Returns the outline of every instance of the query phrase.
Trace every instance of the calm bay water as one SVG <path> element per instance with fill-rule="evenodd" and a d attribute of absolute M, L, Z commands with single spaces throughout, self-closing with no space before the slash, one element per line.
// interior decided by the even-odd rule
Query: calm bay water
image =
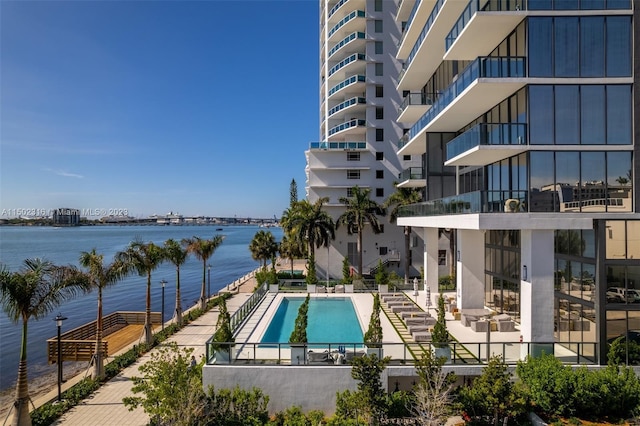
<path fill-rule="evenodd" d="M 211 293 L 214 294 L 238 278 L 257 268 L 260 264 L 252 259 L 248 246 L 253 237 L 258 230 L 258 226 L 224 226 L 219 230 L 220 226 L 86 226 L 70 228 L 0 226 L 0 262 L 13 271 L 19 270 L 25 258 L 45 258 L 57 264 L 70 264 L 78 266 L 79 253 L 93 249 L 104 254 L 105 264 L 111 261 L 115 253 L 124 249 L 135 238 L 161 245 L 169 238 L 179 240 L 194 236 L 210 238 L 216 235 L 225 235 L 224 242 L 209 260 L 211 266 Z M 57 329 L 53 319 L 59 312 L 68 318 L 63 325 L 62 331 L 69 330 L 95 319 L 97 314 L 97 293 L 93 292 L 64 303 L 47 317 L 37 321 L 33 319 L 29 320 L 28 339 L 28 362 L 30 379 L 50 370 L 56 366 L 48 366 L 46 359 L 46 340 L 56 336 Z M 145 311 L 146 276 L 132 275 L 103 292 L 103 311 L 105 315 L 115 311 Z M 21 323 L 13 324 L 3 311 L 0 315 L 0 391 L 15 384 L 19 359 Z M 170 319 L 175 307 L 175 267 L 169 263 L 165 263 L 152 273 L 152 310 L 159 313 L 162 309 L 160 280 L 164 279 L 168 282 L 165 288 L 165 320 Z M 191 256 L 181 268 L 181 292 L 183 309 L 190 307 L 199 299 L 202 280 L 202 262 Z M 270 228 L 276 239 L 280 240 L 283 232 L 280 228 Z"/>

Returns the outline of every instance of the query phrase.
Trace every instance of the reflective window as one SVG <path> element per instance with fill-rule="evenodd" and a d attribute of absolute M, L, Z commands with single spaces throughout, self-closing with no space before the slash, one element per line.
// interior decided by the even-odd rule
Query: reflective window
<path fill-rule="evenodd" d="M 631 76 L 631 61 L 632 57 L 631 53 L 631 17 L 625 16 L 607 17 L 606 34 L 606 54 L 607 76 L 611 77 L 624 76 Z"/>
<path fill-rule="evenodd" d="M 604 32 L 604 17 L 582 17 L 580 24 L 580 75 L 583 77 L 596 77 L 605 75 L 604 41 L 602 35 Z"/>
<path fill-rule="evenodd" d="M 626 237 L 625 226 L 625 221 L 607 221 L 606 224 L 605 240 L 606 250 L 606 259 L 626 259 L 626 245 L 625 241 Z M 613 269 L 615 267 L 609 267 L 607 272 L 609 276 L 609 269 Z"/>
<path fill-rule="evenodd" d="M 618 86 L 607 86 L 607 92 L 606 96 L 607 102 L 607 144 L 631 144 L 632 119 L 631 106 L 631 86 L 620 85 Z"/>
<path fill-rule="evenodd" d="M 530 152 L 530 178 L 531 182 L 530 199 L 530 211 L 546 212 L 557 211 L 555 207 L 557 203 L 557 195 L 554 185 L 554 158 L 552 152 L 534 152 Z"/>
<path fill-rule="evenodd" d="M 640 221 L 627 221 L 627 259 L 640 259 Z M 640 288 L 640 267 L 629 267 L 633 272 L 632 276 L 634 288 Z"/>
<path fill-rule="evenodd" d="M 553 76 L 552 45 L 553 36 L 552 27 L 552 19 L 530 19 L 529 24 L 529 50 L 528 54 L 529 76 Z M 530 2 L 530 9 L 533 4 Z"/>
<path fill-rule="evenodd" d="M 632 211 L 633 183 L 631 177 L 631 152 L 611 152 L 607 154 L 607 163 L 608 207 L 609 211 Z"/>
<path fill-rule="evenodd" d="M 554 118 L 554 103 L 553 86 L 534 86 L 529 87 L 529 115 L 529 140 L 530 144 L 554 144 L 554 131 L 553 126 Z"/>
<path fill-rule="evenodd" d="M 581 144 L 605 144 L 606 140 L 605 109 L 606 105 L 605 98 L 605 90 L 604 86 L 598 85 L 581 86 L 580 106 L 581 114 Z"/>
<path fill-rule="evenodd" d="M 570 17 L 562 19 L 559 18 L 555 20 L 554 31 L 554 62 L 555 66 L 554 68 L 556 77 L 571 77 L 579 75 L 579 43 L 576 42 L 576 37 L 578 34 L 578 18 Z"/>
<path fill-rule="evenodd" d="M 601 212 L 606 211 L 606 188 L 605 184 L 606 180 L 606 174 L 605 169 L 606 167 L 605 152 L 583 152 L 581 155 L 581 175 L 582 183 L 580 188 L 581 196 L 581 210 L 591 212 Z"/>
<path fill-rule="evenodd" d="M 556 189 L 559 199 L 559 208 L 561 212 L 580 212 L 580 194 L 579 190 L 580 180 L 580 161 L 578 152 L 556 152 Z"/>
<path fill-rule="evenodd" d="M 579 144 L 580 128 L 580 119 L 579 121 L 580 110 L 579 95 L 578 90 L 579 86 L 571 85 L 563 85 L 559 86 L 555 86 L 555 127 L 556 131 L 555 136 L 555 140 L 556 144 Z"/>

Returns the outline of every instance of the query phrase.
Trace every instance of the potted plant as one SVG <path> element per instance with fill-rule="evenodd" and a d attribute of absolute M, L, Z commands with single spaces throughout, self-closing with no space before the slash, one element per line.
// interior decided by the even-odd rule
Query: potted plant
<path fill-rule="evenodd" d="M 306 355 L 307 335 L 306 331 L 308 319 L 308 309 L 310 296 L 308 293 L 304 301 L 300 306 L 295 321 L 294 328 L 289 338 L 289 341 L 291 349 L 291 364 L 302 364 L 306 363 Z"/>
<path fill-rule="evenodd" d="M 316 268 L 315 259 L 314 255 L 310 255 L 308 259 L 307 270 L 307 274 L 305 280 L 307 285 L 307 289 L 308 293 L 316 293 L 316 286 L 318 282 L 316 272 Z"/>
<path fill-rule="evenodd" d="M 445 362 L 450 362 L 451 356 L 451 349 L 449 345 L 450 337 L 446 326 L 444 297 L 441 292 L 438 297 L 437 312 L 437 320 L 434 326 L 432 334 L 432 344 L 435 356 L 439 358 L 441 357 L 445 358 Z"/>
<path fill-rule="evenodd" d="M 278 293 L 279 289 L 279 280 L 277 274 L 277 272 L 275 266 L 275 258 L 273 258 L 272 261 L 272 266 L 267 275 L 266 281 L 268 282 L 269 286 L 269 291 L 274 293 Z"/>
<path fill-rule="evenodd" d="M 379 258 L 375 277 L 375 281 L 378 286 L 378 293 L 389 293 L 388 283 L 389 285 L 389 275 L 385 267 Z"/>
<path fill-rule="evenodd" d="M 219 305 L 219 314 L 216 326 L 216 331 L 214 335 L 214 339 L 213 351 L 214 349 L 216 363 L 230 363 L 231 357 L 231 353 L 233 350 L 235 342 L 231 328 L 230 319 L 230 315 L 227 308 L 226 298 L 221 297 Z"/>
<path fill-rule="evenodd" d="M 368 329 L 364 335 L 364 342 L 367 347 L 367 353 L 370 354 L 375 353 L 379 359 L 383 359 L 383 346 L 382 348 L 383 331 L 381 326 L 380 315 L 381 308 L 380 303 L 380 298 L 378 293 L 374 293 L 373 309 L 369 323 Z"/>

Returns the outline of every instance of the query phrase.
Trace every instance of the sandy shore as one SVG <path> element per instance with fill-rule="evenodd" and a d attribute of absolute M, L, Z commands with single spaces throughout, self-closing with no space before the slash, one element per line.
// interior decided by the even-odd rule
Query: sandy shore
<path fill-rule="evenodd" d="M 55 365 L 50 367 L 51 370 L 39 376 L 29 380 L 29 392 L 31 400 L 35 402 L 56 389 L 57 385 L 57 370 Z M 91 369 L 88 362 L 67 362 L 63 364 L 63 379 L 66 381 L 75 378 L 79 375 L 85 377 L 91 375 Z M 0 424 L 3 424 L 13 401 L 15 397 L 15 385 L 10 388 L 3 390 L 0 394 Z M 251 277 L 235 288 L 232 292 L 245 293 L 252 293 L 257 284 L 256 278 Z M 289 270 L 291 266 L 289 261 L 279 260 L 276 263 L 276 270 Z M 298 260 L 294 262 L 294 268 L 299 269 L 305 269 L 306 261 L 302 260 Z"/>

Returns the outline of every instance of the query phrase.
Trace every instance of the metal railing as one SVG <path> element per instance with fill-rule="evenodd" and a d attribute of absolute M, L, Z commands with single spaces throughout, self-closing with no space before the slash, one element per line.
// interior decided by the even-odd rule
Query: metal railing
<path fill-rule="evenodd" d="M 447 345 L 451 350 L 451 356 L 446 365 L 465 366 L 486 365 L 489 357 L 500 355 L 507 365 L 515 365 L 529 355 L 538 356 L 543 353 L 551 353 L 565 365 L 597 365 L 598 344 L 594 342 L 465 342 L 453 341 Z M 232 350 L 233 355 L 230 362 L 235 365 L 276 364 L 286 365 L 291 364 L 290 344 L 275 342 L 217 343 L 220 347 L 237 345 L 241 350 Z M 304 344 L 304 352 L 312 351 L 316 353 L 327 353 L 328 357 L 319 362 L 307 361 L 306 365 L 314 366 L 320 364 L 333 365 L 338 353 L 343 355 L 347 363 L 355 357 L 366 355 L 367 349 L 363 342 L 328 343 L 316 342 Z M 390 357 L 390 364 L 414 365 L 424 352 L 433 350 L 433 345 L 429 342 L 396 343 L 380 343 L 383 355 Z M 207 364 L 213 364 L 213 357 L 209 356 L 213 342 L 207 342 Z"/>
<path fill-rule="evenodd" d="M 329 130 L 328 135 L 330 136 L 338 132 L 351 128 L 360 126 L 364 126 L 366 125 L 366 121 L 362 119 L 353 119 L 334 127 Z"/>
<path fill-rule="evenodd" d="M 477 191 L 471 192 L 401 207 L 398 213 L 399 217 L 431 216 L 438 215 L 484 213 L 511 213 L 524 212 L 528 211 L 527 201 L 528 191 Z"/>
<path fill-rule="evenodd" d="M 403 112 L 407 107 L 411 105 L 415 105 L 428 106 L 433 104 L 432 98 L 423 93 L 420 92 L 416 93 L 409 93 L 404 99 L 402 103 L 398 109 L 399 114 Z"/>
<path fill-rule="evenodd" d="M 310 142 L 310 149 L 333 150 L 367 150 L 367 142 L 334 142 L 324 141 L 322 142 Z"/>
<path fill-rule="evenodd" d="M 236 312 L 231 316 L 230 321 L 231 329 L 232 333 L 236 333 L 235 332 L 245 320 L 253 311 L 256 306 L 260 303 L 268 291 L 268 285 L 265 283 L 260 287 L 246 300 L 244 304 L 240 306 Z"/>
<path fill-rule="evenodd" d="M 423 170 L 421 167 L 411 167 L 399 173 L 398 177 L 400 182 L 407 181 L 405 180 L 420 179 L 424 179 L 424 175 Z"/>

